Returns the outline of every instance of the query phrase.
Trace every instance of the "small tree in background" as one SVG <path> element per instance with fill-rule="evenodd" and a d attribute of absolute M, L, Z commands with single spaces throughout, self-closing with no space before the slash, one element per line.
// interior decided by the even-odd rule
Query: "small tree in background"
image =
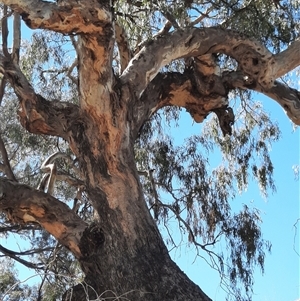
<path fill-rule="evenodd" d="M 251 100 L 251 91 L 257 91 L 278 102 L 295 124 L 300 124 L 300 93 L 280 79 L 300 65 L 298 33 L 300 29 L 299 1 L 176 1 L 114 1 L 74 0 L 51 2 L 32 0 L 2 0 L 2 51 L 0 58 L 1 135 L 0 140 L 1 164 L 0 192 L 1 232 L 19 234 L 29 245 L 27 251 L 17 253 L 1 246 L 0 252 L 34 269 L 41 270 L 43 276 L 40 286 L 32 289 L 35 300 L 94 300 L 126 298 L 130 300 L 211 300 L 208 296 L 184 274 L 170 258 L 165 242 L 174 244 L 172 236 L 162 239 L 157 224 L 167 225 L 170 219 L 176 220 L 180 230 L 197 249 L 200 255 L 206 252 L 213 268 L 217 268 L 232 297 L 237 300 L 251 300 L 254 266 L 259 265 L 263 270 L 265 254 L 271 247 L 262 237 L 259 212 L 245 206 L 238 212 L 231 210 L 230 200 L 247 188 L 250 176 L 256 179 L 263 194 L 274 187 L 272 176 L 273 166 L 268 151 L 269 145 L 279 137 L 280 126 L 270 119 L 260 104 Z M 177 145 L 169 134 L 169 129 L 177 123 L 183 107 L 195 122 L 203 122 L 202 132 L 185 140 L 182 145 Z M 208 168 L 209 156 L 215 148 L 221 150 L 222 162 L 213 171 Z M 32 31 L 30 41 L 21 39 L 21 19 Z M 226 243 L 228 251 L 225 256 L 213 247 L 220 239 Z M 15 276 L 9 267 L 4 284 L 1 294 Z"/>

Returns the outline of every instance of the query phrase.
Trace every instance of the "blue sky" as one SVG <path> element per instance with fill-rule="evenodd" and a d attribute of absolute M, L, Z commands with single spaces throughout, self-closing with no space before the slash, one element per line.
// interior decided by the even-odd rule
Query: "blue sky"
<path fill-rule="evenodd" d="M 263 198 L 260 194 L 257 184 L 251 183 L 247 192 L 233 202 L 248 204 L 259 209 L 263 220 L 262 229 L 264 238 L 272 243 L 272 252 L 266 256 L 263 276 L 258 268 L 255 272 L 255 280 L 253 301 L 294 301 L 300 298 L 299 258 L 299 241 L 300 221 L 298 225 L 298 232 L 294 225 L 300 216 L 299 203 L 299 181 L 297 181 L 292 166 L 299 164 L 300 133 L 298 127 L 295 131 L 292 124 L 285 114 L 282 108 L 275 102 L 257 93 L 253 98 L 262 102 L 274 121 L 278 121 L 281 132 L 281 139 L 272 145 L 271 156 L 274 166 L 275 183 L 277 190 L 274 194 L 270 193 L 267 199 Z M 220 278 L 217 272 L 213 271 L 200 257 L 195 260 L 195 251 L 184 244 L 179 249 L 171 251 L 172 257 L 186 274 L 195 282 L 215 301 L 225 300 L 226 294 L 220 286 Z M 187 132 L 199 133 L 201 125 L 193 124 L 191 118 L 185 113 L 178 129 L 176 129 L 177 139 L 181 140 Z"/>

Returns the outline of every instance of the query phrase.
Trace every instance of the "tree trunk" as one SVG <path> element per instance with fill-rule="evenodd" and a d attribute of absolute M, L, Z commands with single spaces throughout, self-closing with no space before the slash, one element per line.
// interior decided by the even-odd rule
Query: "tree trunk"
<path fill-rule="evenodd" d="M 198 286 L 191 282 L 187 276 L 182 272 L 170 258 L 158 230 L 151 220 L 149 214 L 144 206 L 140 197 L 131 196 L 133 190 L 137 190 L 137 183 L 133 186 L 126 180 L 121 183 L 117 181 L 117 188 L 120 184 L 124 187 L 115 190 L 111 194 L 119 193 L 122 204 L 114 210 L 110 208 L 109 203 L 101 191 L 92 188 L 87 191 L 93 202 L 99 202 L 100 211 L 98 221 L 91 224 L 85 231 L 80 242 L 80 247 L 83 257 L 78 259 L 85 274 L 85 284 L 92 287 L 89 291 L 82 283 L 66 293 L 64 300 L 84 300 L 87 291 L 90 299 L 116 297 L 123 297 L 129 300 L 210 300 L 201 290 Z M 124 216 L 123 208 L 128 208 L 129 205 L 131 213 Z M 139 221 L 136 225 L 133 221 Z"/>
<path fill-rule="evenodd" d="M 72 129 L 73 137 L 71 145 L 78 158 L 83 172 L 86 176 L 87 187 L 86 192 L 95 212 L 94 220 L 84 232 L 79 243 L 79 247 L 82 255 L 78 259 L 86 276 L 85 283 L 94 289 L 87 290 L 81 283 L 64 295 L 64 300 L 81 300 L 85 299 L 83 295 L 88 291 L 91 299 L 98 297 L 106 298 L 122 296 L 131 300 L 210 300 L 176 265 L 170 258 L 165 245 L 153 219 L 150 214 L 145 202 L 134 160 L 133 140 L 130 136 L 130 132 L 123 129 L 129 128 L 125 121 L 122 126 L 119 118 L 119 130 L 116 132 L 116 126 L 109 120 L 104 120 L 102 115 L 102 119 L 86 122 L 85 130 L 81 134 L 77 123 L 75 122 Z M 114 136 L 115 131 L 118 135 Z"/>

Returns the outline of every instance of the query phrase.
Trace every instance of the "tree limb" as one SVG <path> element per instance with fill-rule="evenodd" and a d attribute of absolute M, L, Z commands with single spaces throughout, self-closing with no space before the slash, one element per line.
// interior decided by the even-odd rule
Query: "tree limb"
<path fill-rule="evenodd" d="M 59 1 L 59 4 L 45 1 L 35 0 L 4 0 L 1 2 L 12 8 L 16 12 L 20 13 L 27 26 L 33 29 L 47 29 L 63 33 L 96 33 L 101 34 L 106 23 L 110 23 L 112 20 L 111 8 L 108 1 L 96 1 L 84 2 L 82 3 L 75 0 Z M 87 3 L 91 3 L 92 7 L 87 6 Z"/>
<path fill-rule="evenodd" d="M 5 89 L 7 81 L 7 80 L 5 76 L 2 76 L 2 78 L 0 78 L 0 106 L 1 104 L 5 93 Z"/>
<path fill-rule="evenodd" d="M 11 60 L 0 54 L 0 72 L 6 76 L 19 99 L 20 103 L 20 109 L 18 113 L 22 125 L 30 132 L 38 134 L 44 134 L 58 136 L 67 140 L 69 124 L 73 118 L 78 118 L 79 110 L 78 106 L 70 103 L 65 103 L 57 101 L 48 101 L 38 94 L 36 94 L 34 90 L 20 69 L 18 65 L 14 64 Z"/>
<path fill-rule="evenodd" d="M 82 256 L 79 245 L 83 232 L 88 225 L 83 221 L 65 204 L 53 197 L 49 195 L 25 185 L 16 183 L 6 179 L 2 178 L 0 180 L 0 211 L 5 213 L 10 221 L 21 224 L 34 223 L 38 223 L 47 231 L 55 237 L 60 243 L 66 247 L 78 258 Z"/>
<path fill-rule="evenodd" d="M 9 57 L 10 55 L 8 51 L 7 41 L 8 37 L 8 27 L 7 18 L 12 14 L 8 14 L 8 9 L 6 5 L 4 5 L 3 10 L 3 16 L 1 20 L 1 26 L 2 42 L 2 46 L 3 52 L 6 57 Z"/>
<path fill-rule="evenodd" d="M 13 26 L 13 40 L 12 57 L 13 61 L 17 64 L 19 63 L 20 54 L 21 40 L 21 23 L 20 16 L 18 13 L 14 13 Z"/>
<path fill-rule="evenodd" d="M 235 72 L 224 72 L 223 76 L 223 80 L 226 85 L 232 88 L 249 89 L 262 93 L 271 98 L 280 104 L 288 116 L 295 124 L 300 125 L 300 92 L 278 81 L 275 81 L 273 86 L 269 88 L 265 88 L 260 86 L 254 81 L 253 81 L 240 71 Z"/>
<path fill-rule="evenodd" d="M 159 37 L 148 42 L 132 60 L 121 76 L 122 82 L 130 85 L 138 98 L 139 98 L 151 80 L 156 76 L 160 69 L 176 59 L 190 57 L 198 57 L 205 54 L 214 53 L 223 53 L 231 57 L 237 61 L 241 70 L 253 79 L 264 88 L 269 88 L 273 86 L 275 80 L 280 74 L 278 71 L 282 63 L 278 63 L 278 57 L 273 55 L 266 47 L 257 41 L 246 37 L 230 30 L 226 30 L 219 28 L 189 28 L 184 30 L 178 30 L 166 35 L 162 38 Z M 280 58 L 283 61 L 289 61 L 288 53 L 295 53 L 298 42 L 292 45 L 286 52 L 282 52 Z M 300 60 L 298 57 L 293 64 L 288 64 L 285 72 L 291 71 L 291 69 L 300 64 Z"/>
<path fill-rule="evenodd" d="M 161 108 L 167 106 L 175 106 L 184 107 L 191 115 L 196 122 L 202 122 L 210 112 L 218 108 L 228 107 L 228 101 L 227 96 L 228 92 L 224 87 L 220 79 L 216 78 L 215 82 L 211 86 L 213 93 L 209 93 L 205 95 L 200 93 L 194 79 L 194 74 L 192 70 L 187 70 L 182 74 L 177 72 L 159 73 L 151 82 L 134 108 L 134 118 L 137 125 L 135 128 L 139 131 L 144 122 L 149 119 L 151 115 Z"/>
<path fill-rule="evenodd" d="M 6 225 L 4 224 L 6 226 L 0 226 L 0 233 L 10 232 L 15 233 L 19 233 L 21 231 L 38 230 L 42 229 L 41 228 L 40 225 L 37 224 L 33 225 L 26 225 L 25 227 L 23 224 L 21 228 L 20 225 Z M 2 224 L 4 223 L 0 223 Z"/>
<path fill-rule="evenodd" d="M 204 19 L 209 17 L 209 14 L 212 10 L 213 12 L 214 7 L 212 4 L 204 13 L 200 12 L 200 14 L 195 20 L 191 22 L 191 26 L 194 26 L 199 23 L 203 21 Z"/>
<path fill-rule="evenodd" d="M 26 260 L 23 259 L 17 256 L 18 255 L 28 255 L 26 254 L 20 254 L 19 252 L 15 252 L 10 250 L 6 248 L 1 245 L 0 246 L 0 253 L 1 251 L 4 255 L 9 257 L 15 260 L 20 263 L 29 268 L 36 269 L 43 269 L 42 263 L 40 264 L 35 264 Z M 31 254 L 33 254 L 33 252 L 29 253 L 28 251 L 29 256 Z M 24 253 L 26 252 L 22 252 L 20 253 Z"/>
<path fill-rule="evenodd" d="M 120 74 L 124 71 L 132 57 L 132 51 L 130 50 L 130 46 L 127 38 L 126 33 L 123 27 L 117 23 L 115 25 L 115 35 L 118 48 L 119 52 L 120 64 L 119 68 L 119 72 Z"/>
<path fill-rule="evenodd" d="M 275 60 L 274 73 L 276 74 L 276 78 L 283 76 L 300 65 L 300 38 L 299 38 L 293 42 L 287 49 L 275 55 Z"/>
<path fill-rule="evenodd" d="M 166 106 L 175 106 L 184 107 L 191 115 L 196 122 L 202 122 L 211 111 L 219 112 L 219 109 L 228 111 L 228 101 L 227 96 L 230 90 L 238 88 L 241 89 L 248 89 L 262 93 L 278 102 L 286 112 L 289 118 L 296 124 L 300 124 L 300 92 L 285 85 L 276 80 L 271 88 L 265 88 L 261 86 L 241 71 L 230 72 L 226 71 L 218 75 L 214 74 L 215 71 L 214 64 L 207 64 L 202 70 L 208 75 L 203 77 L 197 73 L 187 69 L 183 74 L 174 72 L 164 73 L 159 73 L 151 82 L 134 108 L 134 118 L 137 124 L 136 128 L 138 132 L 145 121 L 155 112 L 159 109 Z M 196 68 L 200 65 L 197 61 Z"/>
<path fill-rule="evenodd" d="M 172 23 L 168 20 L 167 20 L 164 25 L 154 36 L 155 37 L 161 36 L 169 32 L 172 26 Z"/>

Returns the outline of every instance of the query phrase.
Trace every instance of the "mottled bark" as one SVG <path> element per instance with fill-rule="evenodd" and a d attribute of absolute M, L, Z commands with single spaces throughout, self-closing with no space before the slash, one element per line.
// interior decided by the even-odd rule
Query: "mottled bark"
<path fill-rule="evenodd" d="M 83 33 L 87 34 L 96 33 L 101 34 L 107 23 L 112 22 L 111 5 L 110 1 L 100 1 L 92 0 L 81 2 L 75 0 L 61 1 L 57 1 L 57 3 L 53 3 L 45 1 L 33 0 L 29 1 L 25 0 L 2 0 L 1 2 L 9 6 L 21 15 L 26 24 L 33 29 L 42 28 L 64 33 Z"/>
<path fill-rule="evenodd" d="M 19 68 L 8 56 L 0 55 L 0 69 L 14 89 L 20 103 L 20 122 L 29 131 L 36 134 L 54 135 L 64 138 L 77 158 L 82 177 L 80 184 L 84 186 L 90 203 L 95 211 L 94 222 L 87 225 L 66 205 L 47 194 L 5 179 L 0 179 L 0 208 L 12 222 L 25 223 L 38 223 L 76 256 L 86 276 L 85 282 L 65 294 L 65 300 L 83 300 L 88 293 L 90 298 L 103 297 L 123 296 L 131 300 L 210 300 L 171 260 L 161 237 L 146 205 L 134 161 L 134 142 L 141 128 L 153 113 L 165 106 L 179 106 L 187 109 L 196 122 L 201 122 L 210 112 L 215 111 L 223 122 L 223 126 L 229 134 L 233 116 L 227 98 L 229 91 L 236 88 L 256 90 L 269 96 L 281 104 L 295 123 L 300 124 L 300 101 L 299 92 L 277 82 L 277 78 L 282 75 L 282 61 L 289 61 L 289 55 L 293 55 L 293 61 L 286 65 L 286 72 L 300 64 L 300 58 L 294 57 L 299 40 L 283 53 L 274 55 L 258 42 L 232 31 L 215 28 L 190 28 L 163 34 L 144 44 L 143 48 L 130 60 L 131 49 L 127 48 L 120 32 L 116 31 L 110 1 L 59 1 L 55 3 L 32 0 L 4 0 L 3 2 L 19 13 L 29 27 L 49 29 L 66 34 L 78 34 L 78 42 L 76 46 L 79 80 L 79 106 L 54 100 L 47 100 L 36 93 Z M 193 65 L 183 73 L 159 73 L 162 67 L 179 58 L 193 58 Z M 239 63 L 239 71 L 230 72 L 219 70 L 213 56 L 217 53 L 223 53 L 230 56 Z M 121 69 L 125 71 L 118 77 L 112 72 L 112 54 L 116 36 L 122 58 Z"/>
<path fill-rule="evenodd" d="M 66 247 L 78 258 L 82 257 L 81 251 L 79 245 L 83 232 L 87 226 L 67 205 L 61 202 L 50 195 L 34 189 L 28 186 L 17 183 L 0 177 L 0 210 L 5 213 L 10 221 L 21 225 L 28 223 L 38 223 L 47 231 L 55 237 L 60 243 Z"/>

